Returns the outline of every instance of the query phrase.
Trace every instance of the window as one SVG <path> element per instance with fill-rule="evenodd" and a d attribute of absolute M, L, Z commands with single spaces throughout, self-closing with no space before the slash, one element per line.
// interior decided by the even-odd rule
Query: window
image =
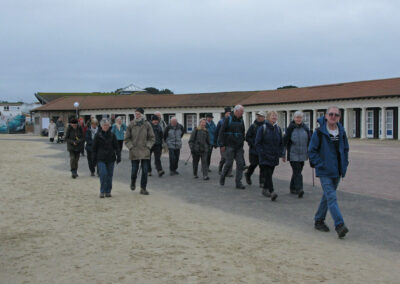
<path fill-rule="evenodd" d="M 4 106 L 4 111 L 9 111 L 9 106 Z"/>
<path fill-rule="evenodd" d="M 303 122 L 310 130 L 310 121 L 311 119 L 310 112 L 306 111 L 308 112 L 304 112 L 303 121 Z"/>

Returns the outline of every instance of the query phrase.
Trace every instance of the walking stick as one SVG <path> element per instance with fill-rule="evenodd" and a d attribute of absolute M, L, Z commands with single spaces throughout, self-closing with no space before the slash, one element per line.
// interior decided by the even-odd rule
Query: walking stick
<path fill-rule="evenodd" d="M 312 176 L 313 188 L 315 186 L 314 175 L 314 168 L 312 168 Z"/>
<path fill-rule="evenodd" d="M 185 162 L 185 166 L 186 166 L 188 162 L 192 155 L 192 153 L 190 153 L 190 155 L 186 161 Z"/>

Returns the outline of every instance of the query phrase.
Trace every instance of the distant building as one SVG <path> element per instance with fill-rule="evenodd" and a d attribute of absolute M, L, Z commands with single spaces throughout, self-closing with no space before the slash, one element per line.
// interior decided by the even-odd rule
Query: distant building
<path fill-rule="evenodd" d="M 184 125 L 186 132 L 190 133 L 197 125 L 199 119 L 207 113 L 213 113 L 215 123 L 219 120 L 225 106 L 233 106 L 239 103 L 245 107 L 244 120 L 247 128 L 254 121 L 256 112 L 260 110 L 269 111 L 274 110 L 278 112 L 278 123 L 284 130 L 292 119 L 295 110 L 301 110 L 305 113 L 304 120 L 311 130 L 317 128 L 317 118 L 323 115 L 327 108 L 332 105 L 338 106 L 342 114 L 341 121 L 350 137 L 359 138 L 399 139 L 400 78 L 343 83 L 299 88 L 259 91 L 206 93 L 173 95 L 152 95 L 140 93 L 133 96 L 103 95 L 99 96 L 90 95 L 86 96 L 61 96 L 57 100 L 51 101 L 35 110 L 37 117 L 46 118 L 55 118 L 62 117 L 66 123 L 68 118 L 75 115 L 74 102 L 80 102 L 79 112 L 87 121 L 92 116 L 99 118 L 120 116 L 127 122 L 133 119 L 135 107 L 143 107 L 148 118 L 156 111 L 160 111 L 167 123 L 172 116 L 176 116 L 179 122 Z"/>

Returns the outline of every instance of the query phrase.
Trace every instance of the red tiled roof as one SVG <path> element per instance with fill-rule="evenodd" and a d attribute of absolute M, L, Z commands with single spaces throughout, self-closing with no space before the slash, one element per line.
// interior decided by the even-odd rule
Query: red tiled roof
<path fill-rule="evenodd" d="M 379 97 L 400 96 L 400 78 L 387 79 L 355 82 L 307 87 L 301 88 L 286 89 L 263 91 L 235 92 L 204 93 L 196 94 L 172 95 L 146 95 L 124 96 L 95 96 L 63 97 L 48 103 L 34 110 L 37 111 L 74 110 L 73 106 L 74 102 L 79 102 L 81 110 L 108 109 L 130 109 L 138 107 L 149 108 L 193 107 L 217 107 L 232 106 L 237 104 L 241 104 L 245 106 L 265 104 L 299 103 L 303 102 L 366 98 Z"/>

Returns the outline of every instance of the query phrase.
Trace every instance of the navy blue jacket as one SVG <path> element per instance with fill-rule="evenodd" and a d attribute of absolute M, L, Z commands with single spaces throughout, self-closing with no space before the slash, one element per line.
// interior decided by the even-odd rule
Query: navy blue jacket
<path fill-rule="evenodd" d="M 216 146 L 220 147 L 221 145 L 220 141 L 219 140 L 219 135 L 220 129 L 224 122 L 225 118 L 224 116 L 223 118 L 221 118 L 217 124 L 216 132 L 215 137 L 215 142 Z"/>
<path fill-rule="evenodd" d="M 257 152 L 255 146 L 255 142 L 257 131 L 263 124 L 264 126 L 265 121 L 261 122 L 258 122 L 256 119 L 251 126 L 249 128 L 246 134 L 246 140 L 249 146 L 249 153 L 255 155 L 257 155 Z"/>
<path fill-rule="evenodd" d="M 336 178 L 340 176 L 339 171 L 339 166 L 340 166 L 340 172 L 342 177 L 344 177 L 346 173 L 349 162 L 348 159 L 349 146 L 347 137 L 344 129 L 342 125 L 338 122 L 339 134 L 339 143 L 340 165 L 338 164 L 337 152 L 335 146 L 331 140 L 327 128 L 326 118 L 322 117 L 318 119 L 320 126 L 321 138 L 321 142 L 316 130 L 313 134 L 308 149 L 310 162 L 315 166 L 316 172 L 316 176 L 321 177 L 327 177 Z"/>
<path fill-rule="evenodd" d="M 284 151 L 282 133 L 280 127 L 277 125 L 274 126 L 267 121 L 266 121 L 264 126 L 258 128 L 255 141 L 255 145 L 256 149 L 259 159 L 259 163 L 262 165 L 275 166 L 279 165 L 279 158 L 284 157 Z"/>

